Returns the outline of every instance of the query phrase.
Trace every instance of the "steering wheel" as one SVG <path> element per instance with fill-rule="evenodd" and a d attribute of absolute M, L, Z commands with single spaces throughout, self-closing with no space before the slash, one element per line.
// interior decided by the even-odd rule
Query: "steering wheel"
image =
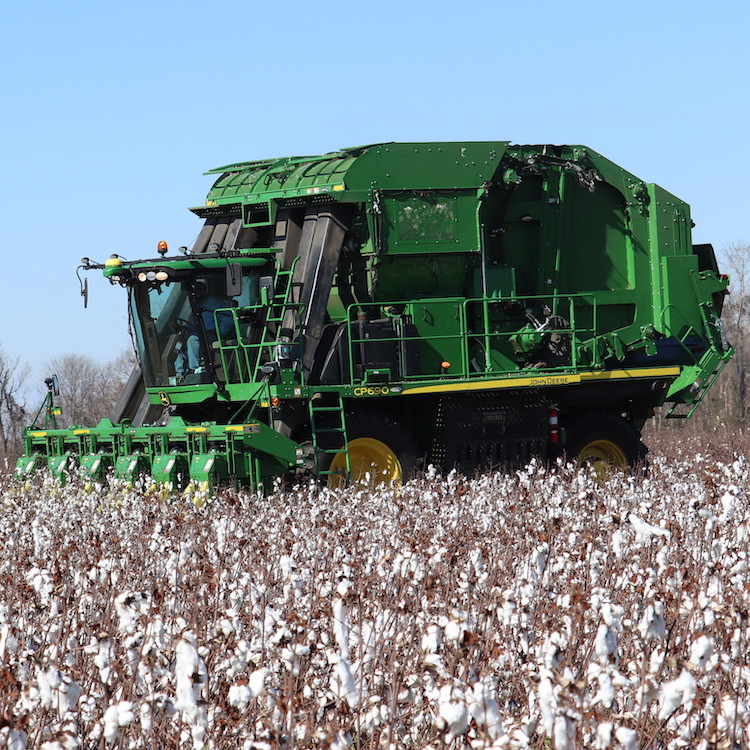
<path fill-rule="evenodd" d="M 192 324 L 191 322 L 183 318 L 177 318 L 172 324 L 172 329 L 177 333 L 182 333 L 188 329 Z"/>

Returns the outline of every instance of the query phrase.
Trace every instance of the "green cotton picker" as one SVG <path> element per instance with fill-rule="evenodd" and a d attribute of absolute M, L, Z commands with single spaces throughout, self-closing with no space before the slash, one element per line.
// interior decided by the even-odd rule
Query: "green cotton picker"
<path fill-rule="evenodd" d="M 114 255 L 102 264 L 83 259 L 83 269 L 97 269 L 126 295 L 139 364 L 110 416 L 96 425 L 61 427 L 51 378 L 47 401 L 25 436 L 25 452 L 16 465 L 19 476 L 44 468 L 63 478 L 74 471 L 98 480 L 111 474 L 133 481 L 144 474 L 177 488 L 192 483 L 244 485 L 267 491 L 277 477 L 314 476 L 324 483 L 402 481 L 426 465 L 464 472 L 522 466 L 534 456 L 627 468 L 646 455 L 639 433 L 656 408 L 666 403 L 670 417 L 690 417 L 732 354 L 719 321 L 729 279 L 719 273 L 711 245 L 692 245 L 690 207 L 658 186 L 644 182 L 586 146 L 519 146 L 501 142 L 382 143 L 315 156 L 244 162 L 219 168 L 205 204 L 191 210 L 205 222 L 194 245 L 170 256 L 166 243 L 159 243 L 157 257 L 129 262 Z"/>

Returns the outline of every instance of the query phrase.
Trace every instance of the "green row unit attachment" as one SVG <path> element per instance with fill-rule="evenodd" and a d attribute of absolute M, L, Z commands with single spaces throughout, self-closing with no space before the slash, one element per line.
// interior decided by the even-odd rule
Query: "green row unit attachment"
<path fill-rule="evenodd" d="M 261 422 L 237 425 L 188 425 L 179 416 L 164 427 L 133 427 L 128 424 L 115 425 L 106 418 L 93 428 L 29 430 L 26 435 L 26 453 L 17 463 L 17 474 L 25 476 L 44 466 L 62 481 L 72 474 L 102 481 L 109 474 L 131 482 L 143 476 L 151 476 L 155 482 L 168 484 L 176 489 L 186 486 L 189 481 L 210 486 L 221 484 L 244 485 L 262 489 L 265 481 L 267 490 L 269 479 L 292 471 L 305 464 L 302 448 Z"/>

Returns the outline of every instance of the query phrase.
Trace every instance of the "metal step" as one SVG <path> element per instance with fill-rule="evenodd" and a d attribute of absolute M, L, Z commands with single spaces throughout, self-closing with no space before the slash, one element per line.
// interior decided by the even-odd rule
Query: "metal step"
<path fill-rule="evenodd" d="M 335 455 L 343 451 L 345 457 L 346 479 L 348 483 L 351 472 L 350 459 L 348 448 L 348 440 L 343 402 L 340 393 L 334 393 L 336 402 L 332 405 L 318 403 L 321 399 L 312 398 L 308 403 L 316 473 L 318 477 L 342 473 L 337 470 L 333 471 L 321 468 L 321 456 Z M 336 447 L 326 447 L 321 444 L 321 435 L 340 435 L 340 445 Z M 322 427 L 317 420 L 323 417 L 333 417 L 332 423 L 328 426 Z"/>

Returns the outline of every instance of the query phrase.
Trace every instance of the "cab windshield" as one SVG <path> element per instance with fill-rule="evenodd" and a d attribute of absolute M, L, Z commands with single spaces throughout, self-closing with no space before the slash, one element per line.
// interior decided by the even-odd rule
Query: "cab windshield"
<path fill-rule="evenodd" d="M 244 268 L 242 272 L 241 291 L 232 297 L 227 294 L 226 269 L 202 270 L 199 274 L 165 281 L 133 282 L 129 290 L 132 326 L 140 356 L 144 380 L 148 387 L 163 387 L 172 385 L 208 383 L 216 379 L 222 382 L 246 382 L 252 379 L 261 337 L 258 315 L 260 268 Z"/>

